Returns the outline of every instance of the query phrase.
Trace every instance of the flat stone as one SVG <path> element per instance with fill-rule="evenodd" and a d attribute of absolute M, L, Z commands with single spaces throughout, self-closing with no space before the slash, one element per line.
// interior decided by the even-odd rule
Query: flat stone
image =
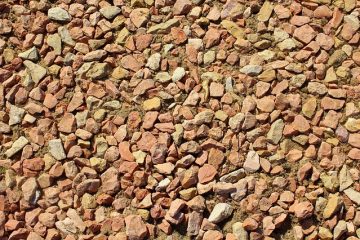
<path fill-rule="evenodd" d="M 262 71 L 262 67 L 258 65 L 247 65 L 243 67 L 240 70 L 240 72 L 246 74 L 250 76 L 255 76 L 259 75 Z"/>
<path fill-rule="evenodd" d="M 48 145 L 49 149 L 49 151 L 53 157 L 57 160 L 62 160 L 66 158 L 66 156 L 61 139 L 52 139 L 54 140 L 50 140 Z"/>
<path fill-rule="evenodd" d="M 172 77 L 172 81 L 175 82 L 179 81 L 184 77 L 186 73 L 185 69 L 181 67 L 177 67 L 174 71 Z"/>
<path fill-rule="evenodd" d="M 349 199 L 358 205 L 360 205 L 360 192 L 357 191 L 352 188 L 347 188 L 344 192 Z"/>
<path fill-rule="evenodd" d="M 338 195 L 334 194 L 329 194 L 328 202 L 327 203 L 323 212 L 323 216 L 326 220 L 327 219 L 333 216 L 340 208 L 342 204 L 342 200 L 341 199 Z"/>
<path fill-rule="evenodd" d="M 33 61 L 37 61 L 39 59 L 39 55 L 37 50 L 36 47 L 33 47 L 29 49 L 24 52 L 18 54 L 18 56 L 22 58 L 23 59 Z"/>
<path fill-rule="evenodd" d="M 249 151 L 248 153 L 245 161 L 243 167 L 246 171 L 251 172 L 255 172 L 259 170 L 260 168 L 260 159 L 258 154 L 254 151 Z"/>
<path fill-rule="evenodd" d="M 145 100 L 143 103 L 143 108 L 146 112 L 147 111 L 159 110 L 161 106 L 161 99 L 157 97 L 153 97 L 155 98 Z"/>
<path fill-rule="evenodd" d="M 111 71 L 109 64 L 105 63 L 95 63 L 86 74 L 86 76 L 94 80 L 99 80 L 105 78 L 110 74 L 110 69 Z"/>
<path fill-rule="evenodd" d="M 70 21 L 71 20 L 71 16 L 70 15 L 67 11 L 62 8 L 58 7 L 53 7 L 55 8 L 50 8 L 48 11 L 48 17 L 52 20 L 64 22 Z"/>
<path fill-rule="evenodd" d="M 29 142 L 25 137 L 21 136 L 12 144 L 11 148 L 6 151 L 5 154 L 8 158 L 12 157 L 14 155 L 18 152 L 22 150 Z"/>
<path fill-rule="evenodd" d="M 258 12 L 257 17 L 258 21 L 263 22 L 267 22 L 269 19 L 271 15 L 274 8 L 273 4 L 271 2 L 267 1 L 265 1 L 260 9 L 259 14 Z"/>
<path fill-rule="evenodd" d="M 284 122 L 282 119 L 278 119 L 272 124 L 269 131 L 267 135 L 267 139 L 272 143 L 274 144 L 278 144 L 281 139 L 283 135 L 283 130 L 285 126 Z"/>
<path fill-rule="evenodd" d="M 107 6 L 105 7 L 100 9 L 99 11 L 105 18 L 110 20 L 114 18 L 121 13 L 121 8 L 120 8 L 116 6 Z"/>
<path fill-rule="evenodd" d="M 232 206 L 226 203 L 219 203 L 217 204 L 216 204 L 209 216 L 208 220 L 213 223 L 218 223 L 230 217 L 233 211 L 233 210 Z"/>
<path fill-rule="evenodd" d="M 28 60 L 25 60 L 23 63 L 27 68 L 31 77 L 31 80 L 36 84 L 38 84 L 40 80 L 41 80 L 46 76 L 47 72 L 46 68 L 43 67 Z"/>
<path fill-rule="evenodd" d="M 161 23 L 150 27 L 147 31 L 147 33 L 160 33 L 167 32 L 169 31 L 171 27 L 177 26 L 179 23 L 179 19 L 174 18 L 169 20 L 164 23 Z"/>

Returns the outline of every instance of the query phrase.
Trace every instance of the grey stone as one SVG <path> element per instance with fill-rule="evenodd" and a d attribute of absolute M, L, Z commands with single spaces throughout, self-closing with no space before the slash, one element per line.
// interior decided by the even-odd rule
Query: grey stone
<path fill-rule="evenodd" d="M 66 158 L 66 156 L 61 139 L 54 139 L 49 141 L 49 151 L 53 157 L 57 160 L 62 160 Z"/>
<path fill-rule="evenodd" d="M 250 76 L 255 76 L 259 75 L 262 71 L 262 66 L 258 65 L 247 65 L 243 67 L 240 70 L 240 72 Z"/>
<path fill-rule="evenodd" d="M 24 52 L 18 54 L 18 56 L 22 58 L 23 59 L 33 61 L 37 61 L 39 59 L 39 55 L 37 50 L 35 46 L 29 49 Z"/>
<path fill-rule="evenodd" d="M 63 42 L 68 45 L 73 46 L 75 46 L 76 43 L 72 38 L 67 28 L 63 26 L 62 26 L 58 28 L 58 34 L 60 35 L 62 42 Z"/>
<path fill-rule="evenodd" d="M 239 222 L 237 222 L 232 225 L 233 234 L 235 235 L 235 236 L 237 240 L 248 240 L 249 238 L 249 236 L 247 232 L 243 227 L 243 223 Z"/>
<path fill-rule="evenodd" d="M 344 165 L 340 171 L 339 174 L 339 180 L 340 186 L 339 190 L 342 191 L 343 191 L 349 187 L 353 184 L 353 180 L 352 179 L 349 171 L 348 170 L 346 165 Z"/>
<path fill-rule="evenodd" d="M 121 13 L 121 8 L 120 8 L 116 6 L 109 6 L 102 8 L 99 10 L 102 15 L 106 18 L 110 20 L 114 18 L 119 14 Z"/>
<path fill-rule="evenodd" d="M 352 188 L 347 188 L 349 189 L 344 190 L 344 192 L 350 200 L 351 200 L 358 205 L 360 205 L 360 192 L 357 191 Z"/>
<path fill-rule="evenodd" d="M 10 126 L 15 125 L 19 123 L 21 123 L 22 119 L 23 118 L 25 114 L 25 110 L 21 108 L 14 106 L 16 105 L 12 105 L 10 106 L 9 117 L 9 124 Z"/>
<path fill-rule="evenodd" d="M 48 11 L 48 15 L 49 19 L 57 21 L 69 21 L 71 20 L 71 16 L 70 15 L 67 11 L 62 8 L 58 7 L 53 7 L 55 8 L 50 8 Z"/>
<path fill-rule="evenodd" d="M 148 67 L 153 70 L 155 70 L 159 69 L 160 65 L 161 58 L 161 54 L 157 53 L 156 53 L 152 55 L 148 58 L 148 60 L 146 66 L 147 67 Z"/>
<path fill-rule="evenodd" d="M 49 35 L 47 36 L 47 40 L 46 40 L 48 45 L 53 48 L 56 55 L 61 55 L 62 49 L 61 42 L 61 38 L 59 34 L 55 33 L 56 34 Z"/>
<path fill-rule="evenodd" d="M 169 31 L 171 27 L 177 26 L 179 23 L 179 19 L 175 18 L 173 18 L 163 23 L 157 24 L 153 26 L 150 27 L 147 31 L 147 33 L 154 33 L 163 32 L 167 32 Z"/>
<path fill-rule="evenodd" d="M 63 219 L 65 220 L 55 222 L 55 225 L 57 229 L 58 229 L 65 234 L 73 234 L 77 233 L 77 230 L 75 226 L 74 221 L 67 217 L 67 218 Z"/>
<path fill-rule="evenodd" d="M 185 69 L 181 67 L 177 67 L 173 73 L 172 78 L 173 82 L 176 82 L 180 80 L 184 77 L 186 73 Z"/>
<path fill-rule="evenodd" d="M 272 143 L 274 144 L 278 144 L 281 139 L 283 134 L 283 130 L 285 125 L 283 120 L 282 119 L 278 119 L 272 124 L 270 129 L 267 135 L 267 139 Z"/>
<path fill-rule="evenodd" d="M 208 219 L 210 222 L 214 223 L 218 223 L 226 219 L 231 216 L 233 210 L 232 206 L 226 203 L 220 203 L 216 204 L 211 213 Z"/>
<path fill-rule="evenodd" d="M 94 80 L 99 80 L 104 78 L 108 76 L 109 75 L 111 70 L 110 67 L 108 63 L 95 63 L 92 67 L 86 74 L 86 76 Z"/>
<path fill-rule="evenodd" d="M 11 148 L 6 151 L 5 154 L 8 158 L 12 157 L 14 155 L 25 147 L 29 142 L 25 137 L 21 136 L 12 144 Z"/>
<path fill-rule="evenodd" d="M 36 84 L 45 77 L 47 72 L 46 68 L 43 67 L 28 60 L 25 60 L 23 63 L 27 68 L 31 77 L 32 81 L 36 83 Z"/>

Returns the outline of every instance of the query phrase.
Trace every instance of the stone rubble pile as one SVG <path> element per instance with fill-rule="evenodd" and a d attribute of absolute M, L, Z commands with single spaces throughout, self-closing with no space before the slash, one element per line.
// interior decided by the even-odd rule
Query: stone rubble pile
<path fill-rule="evenodd" d="M 307 0 L 303 1 L 207 0 L 2 0 L 0 7 L 0 240 L 127 240 L 163 239 L 244 240 L 294 239 L 299 240 L 351 240 L 360 239 L 360 4 L 360 0 Z"/>

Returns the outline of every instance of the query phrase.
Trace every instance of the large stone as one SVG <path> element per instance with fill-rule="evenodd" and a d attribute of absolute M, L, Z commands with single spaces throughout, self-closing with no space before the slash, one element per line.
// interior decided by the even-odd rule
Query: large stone
<path fill-rule="evenodd" d="M 25 60 L 23 63 L 27 68 L 31 77 L 31 80 L 37 84 L 38 84 L 40 80 L 41 80 L 46 76 L 47 72 L 46 68 L 43 67 L 28 60 Z"/>
<path fill-rule="evenodd" d="M 64 21 L 64 22 L 72 20 L 70 15 L 67 11 L 62 8 L 58 7 L 53 7 L 55 8 L 50 8 L 48 11 L 48 16 L 51 20 L 60 21 Z"/>
<path fill-rule="evenodd" d="M 40 192 L 38 192 L 38 185 L 35 178 L 29 178 L 22 184 L 21 189 L 22 193 L 25 201 L 33 205 L 34 204 L 38 201 L 37 200 L 40 196 Z"/>
<path fill-rule="evenodd" d="M 22 58 L 23 59 L 33 61 L 37 61 L 39 59 L 39 55 L 37 50 L 35 46 L 23 52 L 18 54 L 18 56 Z"/>
<path fill-rule="evenodd" d="M 232 215 L 233 209 L 231 205 L 226 203 L 220 203 L 216 204 L 211 213 L 208 219 L 210 222 L 214 223 L 218 223 L 226 219 Z"/>
<path fill-rule="evenodd" d="M 340 209 L 342 202 L 341 198 L 336 194 L 329 194 L 329 196 L 328 201 L 325 208 L 323 212 L 323 216 L 326 220 L 327 219 L 331 217 Z"/>
<path fill-rule="evenodd" d="M 267 1 L 265 1 L 260 10 L 257 16 L 258 21 L 265 22 L 267 22 L 269 19 L 271 15 L 274 8 L 273 4 L 271 2 Z"/>
<path fill-rule="evenodd" d="M 179 23 L 179 19 L 175 18 L 174 18 L 162 23 L 158 24 L 150 27 L 147 31 L 147 33 L 158 33 L 169 32 L 171 27 L 177 26 Z"/>
<path fill-rule="evenodd" d="M 22 119 L 23 118 L 25 114 L 25 110 L 14 105 L 10 105 L 9 118 L 9 124 L 10 126 L 15 125 L 19 123 L 21 123 Z"/>
<path fill-rule="evenodd" d="M 344 192 L 348 198 L 358 205 L 360 205 L 360 192 L 357 191 L 352 188 L 347 188 L 349 189 L 344 190 Z"/>
<path fill-rule="evenodd" d="M 254 151 L 249 151 L 248 153 L 245 161 L 243 167 L 246 171 L 251 172 L 255 172 L 260 169 L 260 158 L 258 154 Z"/>
<path fill-rule="evenodd" d="M 57 160 L 62 160 L 66 158 L 66 156 L 61 139 L 52 139 L 54 140 L 50 140 L 48 144 L 49 150 L 49 151 L 53 157 Z"/>
<path fill-rule="evenodd" d="M 111 68 L 110 67 L 108 63 L 95 63 L 92 67 L 87 73 L 86 76 L 94 80 L 99 80 L 107 77 L 110 73 Z"/>
<path fill-rule="evenodd" d="M 272 124 L 270 129 L 267 135 L 267 139 L 272 143 L 274 144 L 278 144 L 281 139 L 283 134 L 283 130 L 285 125 L 283 120 L 282 119 L 278 119 Z"/>
<path fill-rule="evenodd" d="M 8 158 L 10 158 L 25 147 L 29 142 L 25 137 L 21 136 L 12 144 L 11 148 L 6 151 L 5 154 Z"/>
<path fill-rule="evenodd" d="M 121 13 L 121 8 L 120 8 L 116 6 L 107 6 L 105 7 L 100 9 L 99 12 L 106 18 L 110 20 L 114 18 L 119 14 Z"/>
<path fill-rule="evenodd" d="M 147 228 L 142 219 L 141 216 L 137 215 L 130 215 L 126 217 L 125 216 L 126 232 L 127 237 L 128 235 L 129 240 L 140 240 L 145 239 L 148 234 Z"/>

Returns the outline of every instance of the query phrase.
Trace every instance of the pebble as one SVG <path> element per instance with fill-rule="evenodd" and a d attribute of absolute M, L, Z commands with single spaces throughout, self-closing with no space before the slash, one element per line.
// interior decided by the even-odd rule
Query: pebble
<path fill-rule="evenodd" d="M 213 223 L 218 223 L 222 221 L 231 216 L 233 209 L 230 204 L 224 203 L 217 203 L 211 212 L 209 217 L 208 220 Z"/>
<path fill-rule="evenodd" d="M 5 151 L 5 155 L 9 158 L 10 158 L 18 152 L 22 150 L 29 142 L 28 139 L 22 136 L 17 139 L 17 140 L 13 142 L 12 147 Z"/>
<path fill-rule="evenodd" d="M 57 160 L 62 160 L 66 158 L 66 156 L 61 139 L 54 139 L 49 141 L 49 151 L 53 157 Z"/>
<path fill-rule="evenodd" d="M 48 10 L 48 15 L 49 19 L 57 21 L 66 22 L 71 20 L 71 16 L 70 15 L 67 11 L 62 8 L 58 7 L 53 7 Z"/>

